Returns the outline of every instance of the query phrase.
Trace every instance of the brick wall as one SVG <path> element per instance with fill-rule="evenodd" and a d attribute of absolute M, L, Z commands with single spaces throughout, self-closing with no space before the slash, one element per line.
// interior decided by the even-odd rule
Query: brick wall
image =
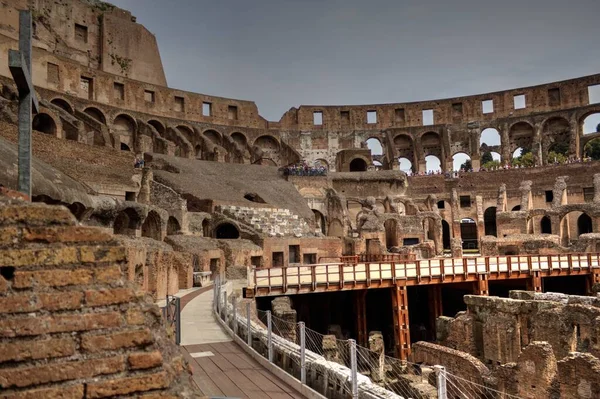
<path fill-rule="evenodd" d="M 149 394 L 164 397 L 191 397 L 193 391 L 183 358 L 178 350 L 169 340 L 162 326 L 160 311 L 125 277 L 126 250 L 111 240 L 111 236 L 95 228 L 79 226 L 67 208 L 0 199 L 0 390 L 3 398 L 95 398 Z"/>

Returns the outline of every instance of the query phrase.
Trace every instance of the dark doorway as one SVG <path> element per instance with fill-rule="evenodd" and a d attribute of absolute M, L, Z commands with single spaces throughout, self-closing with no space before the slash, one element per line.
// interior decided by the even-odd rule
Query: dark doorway
<path fill-rule="evenodd" d="M 541 232 L 543 234 L 552 234 L 552 227 L 550 218 L 548 216 L 544 216 L 541 220 L 540 222 Z"/>
<path fill-rule="evenodd" d="M 240 235 L 238 229 L 233 225 L 229 223 L 224 223 L 220 225 L 215 229 L 215 238 L 220 239 L 236 239 L 240 237 Z"/>
<path fill-rule="evenodd" d="M 587 287 L 587 276 L 583 275 L 577 276 L 570 276 L 548 277 L 542 277 L 542 292 L 554 292 L 572 295 L 586 295 Z"/>
<path fill-rule="evenodd" d="M 389 219 L 385 221 L 384 225 L 386 237 L 386 246 L 388 250 L 393 247 L 398 247 L 398 236 L 397 231 L 398 227 L 397 224 L 397 220 L 393 219 Z"/>
<path fill-rule="evenodd" d="M 489 280 L 488 283 L 489 295 L 507 298 L 509 297 L 509 292 L 512 290 L 527 290 L 527 279 L 509 279 L 505 280 Z"/>
<path fill-rule="evenodd" d="M 458 312 L 467 310 L 463 299 L 464 295 L 474 295 L 474 283 L 456 283 L 454 284 L 446 284 L 442 285 L 442 312 L 444 316 L 454 317 Z"/>
<path fill-rule="evenodd" d="M 461 219 L 460 229 L 461 227 L 461 233 L 462 245 L 463 249 L 468 250 L 478 250 L 478 244 L 477 225 L 474 220 L 469 218 Z"/>
<path fill-rule="evenodd" d="M 484 215 L 484 225 L 485 235 L 497 236 L 496 213 L 497 207 L 490 207 L 485 210 Z"/>
<path fill-rule="evenodd" d="M 446 251 L 451 249 L 451 244 L 450 227 L 448 222 L 444 220 L 442 220 L 442 231 L 443 247 Z"/>
<path fill-rule="evenodd" d="M 593 232 L 592 225 L 592 220 L 590 216 L 585 213 L 582 213 L 577 220 L 578 234 L 579 235 L 584 234 L 591 233 Z"/>
<path fill-rule="evenodd" d="M 366 161 L 360 158 L 356 158 L 350 162 L 349 168 L 350 172 L 363 172 L 367 170 L 367 165 Z"/>

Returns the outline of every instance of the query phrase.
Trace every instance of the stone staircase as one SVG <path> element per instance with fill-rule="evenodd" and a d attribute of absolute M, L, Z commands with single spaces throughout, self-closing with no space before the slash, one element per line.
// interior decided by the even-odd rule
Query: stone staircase
<path fill-rule="evenodd" d="M 310 236 L 314 235 L 314 231 L 304 219 L 293 213 L 288 209 L 270 208 L 263 208 L 223 205 L 216 208 L 217 211 L 237 221 L 239 221 L 253 228 L 258 232 L 271 237 L 284 237 L 288 236 L 299 237 Z"/>

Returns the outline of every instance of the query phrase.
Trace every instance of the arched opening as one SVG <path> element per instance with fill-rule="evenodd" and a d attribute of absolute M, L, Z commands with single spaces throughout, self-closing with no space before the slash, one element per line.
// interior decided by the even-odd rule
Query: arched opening
<path fill-rule="evenodd" d="M 171 216 L 168 218 L 167 225 L 167 235 L 174 235 L 179 233 L 181 229 L 178 221 L 175 217 Z"/>
<path fill-rule="evenodd" d="M 429 173 L 437 173 L 441 171 L 442 170 L 441 163 L 440 159 L 437 156 L 433 155 L 428 155 L 425 157 L 426 167 L 426 171 Z"/>
<path fill-rule="evenodd" d="M 534 131 L 533 127 L 527 122 L 518 122 L 511 126 L 509 132 L 510 148 L 515 149 L 519 147 L 531 149 L 533 141 Z"/>
<path fill-rule="evenodd" d="M 544 216 L 540 221 L 540 228 L 541 234 L 552 234 L 552 226 L 550 218 L 548 216 Z"/>
<path fill-rule="evenodd" d="M 202 147 L 199 143 L 195 148 L 194 150 L 196 155 L 196 158 L 201 159 L 202 157 Z"/>
<path fill-rule="evenodd" d="M 161 226 L 161 222 L 160 215 L 154 211 L 150 211 L 147 216 L 142 225 L 142 236 L 145 237 L 151 238 L 155 240 L 162 241 Z"/>
<path fill-rule="evenodd" d="M 33 118 L 32 125 L 32 129 L 43 133 L 56 136 L 57 126 L 54 120 L 50 115 L 43 113 L 39 113 Z"/>
<path fill-rule="evenodd" d="M 350 172 L 363 172 L 367 170 L 367 165 L 366 161 L 361 158 L 354 158 L 350 163 L 349 168 Z"/>
<path fill-rule="evenodd" d="M 325 219 L 323 215 L 320 211 L 313 209 L 312 211 L 313 211 L 316 227 L 320 230 L 322 234 L 326 234 L 326 228 Z"/>
<path fill-rule="evenodd" d="M 187 140 L 187 141 L 193 145 L 197 142 L 193 129 L 185 125 L 179 125 L 174 128 L 184 136 Z M 181 142 L 177 144 L 181 145 Z M 183 155 L 178 155 L 181 156 Z"/>
<path fill-rule="evenodd" d="M 414 172 L 412 169 L 412 165 L 414 162 L 414 150 L 413 141 L 411 137 L 404 134 L 400 134 L 393 138 L 394 146 L 397 152 L 399 158 L 400 164 L 400 169 L 406 173 L 410 173 Z"/>
<path fill-rule="evenodd" d="M 324 168 L 326 171 L 329 170 L 329 166 L 328 162 L 324 159 L 317 159 L 316 161 L 315 159 L 314 166 L 316 168 Z"/>
<path fill-rule="evenodd" d="M 208 130 L 203 133 L 206 138 L 207 138 L 213 143 L 218 145 L 222 145 L 222 138 L 220 133 L 214 130 Z"/>
<path fill-rule="evenodd" d="M 259 149 L 260 159 L 270 160 L 274 165 L 278 165 L 280 162 L 280 145 L 278 141 L 273 137 L 268 135 L 264 135 L 257 138 L 254 142 L 253 146 Z M 269 164 L 268 162 L 264 164 Z"/>
<path fill-rule="evenodd" d="M 75 217 L 80 221 L 85 213 L 86 209 L 84 205 L 78 202 L 74 202 L 68 206 L 68 208 Z"/>
<path fill-rule="evenodd" d="M 471 171 L 472 169 L 472 165 L 471 158 L 468 154 L 464 153 L 457 153 L 452 156 L 453 162 L 453 167 L 454 171 Z"/>
<path fill-rule="evenodd" d="M 498 209 L 495 207 L 490 207 L 485 210 L 484 215 L 484 227 L 485 235 L 496 236 L 497 238 L 496 210 Z"/>
<path fill-rule="evenodd" d="M 383 153 L 383 147 L 379 139 L 375 138 L 370 138 L 366 141 L 367 147 L 371 152 L 372 157 L 373 156 L 378 155 L 382 155 Z"/>
<path fill-rule="evenodd" d="M 481 132 L 480 141 L 480 147 L 484 148 L 484 147 L 492 147 L 501 145 L 501 138 L 500 134 L 497 129 L 493 128 L 486 128 Z"/>
<path fill-rule="evenodd" d="M 149 120 L 148 123 L 149 125 L 153 126 L 159 135 L 163 136 L 165 133 L 166 129 L 165 127 L 160 121 L 156 120 Z"/>
<path fill-rule="evenodd" d="M 515 206 L 510 210 L 514 212 L 516 211 L 520 211 L 521 209 L 521 205 L 517 205 Z"/>
<path fill-rule="evenodd" d="M 64 99 L 56 98 L 51 101 L 51 103 L 62 109 L 67 112 L 67 113 L 72 114 L 74 113 L 73 109 L 69 103 L 65 100 Z"/>
<path fill-rule="evenodd" d="M 248 193 L 244 195 L 244 198 L 249 201 L 257 203 L 262 203 L 262 204 L 266 203 L 258 194 L 254 193 Z"/>
<path fill-rule="evenodd" d="M 468 218 L 461 219 L 460 227 L 462 243 L 462 248 L 466 250 L 478 250 L 478 241 L 477 226 L 476 222 L 472 219 Z"/>
<path fill-rule="evenodd" d="M 131 117 L 127 115 L 121 114 L 116 117 L 113 124 L 115 135 L 119 140 L 120 144 L 125 144 L 129 150 L 134 148 L 136 127 L 136 123 Z"/>
<path fill-rule="evenodd" d="M 386 240 L 386 246 L 389 251 L 393 247 L 398 247 L 398 224 L 396 219 L 387 219 L 384 224 Z"/>
<path fill-rule="evenodd" d="M 413 171 L 412 167 L 412 163 L 408 158 L 402 157 L 400 158 L 399 159 L 399 169 L 404 172 L 410 175 Z"/>
<path fill-rule="evenodd" d="M 247 146 L 247 140 L 245 135 L 239 132 L 235 132 L 231 134 L 232 141 L 233 140 L 241 149 L 245 149 Z"/>
<path fill-rule="evenodd" d="M 329 236 L 336 237 L 343 237 L 344 235 L 343 226 L 341 222 L 337 219 L 334 219 L 330 222 L 327 235 Z"/>
<path fill-rule="evenodd" d="M 118 213 L 113 224 L 113 230 L 114 234 L 131 235 L 135 235 L 135 231 L 138 227 L 140 222 L 140 218 L 134 209 L 130 208 L 127 208 Z"/>
<path fill-rule="evenodd" d="M 439 159 L 443 159 L 442 144 L 441 138 L 439 134 L 434 132 L 427 132 L 421 136 L 421 144 L 423 151 L 424 155 L 435 155 Z"/>
<path fill-rule="evenodd" d="M 568 155 L 570 140 L 570 123 L 564 118 L 557 117 L 549 119 L 544 125 L 542 136 L 543 137 L 547 147 L 546 162 L 549 163 L 557 162 L 561 163 L 563 157 Z"/>
<path fill-rule="evenodd" d="M 587 142 L 584 147 L 583 152 L 583 157 L 586 158 L 590 158 L 593 160 L 600 160 L 600 138 L 596 138 Z"/>
<path fill-rule="evenodd" d="M 106 124 L 106 118 L 103 112 L 97 108 L 93 107 L 87 107 L 83 112 L 93 118 L 99 122 L 103 124 Z"/>
<path fill-rule="evenodd" d="M 121 143 L 120 146 L 120 150 L 125 151 L 131 151 L 130 147 L 126 144 L 125 143 Z"/>
<path fill-rule="evenodd" d="M 202 222 L 202 228 L 203 236 L 205 237 L 209 237 L 210 235 L 210 222 L 208 219 L 204 219 Z"/>
<path fill-rule="evenodd" d="M 442 236 L 443 246 L 444 250 L 450 250 L 451 248 L 451 235 L 449 223 L 445 220 L 442 220 Z"/>
<path fill-rule="evenodd" d="M 238 230 L 233 224 L 229 223 L 223 223 L 215 228 L 214 234 L 215 238 L 220 239 L 237 239 L 241 236 Z"/>
<path fill-rule="evenodd" d="M 480 162 L 483 169 L 489 170 L 493 170 L 498 168 L 502 165 L 501 162 L 501 155 L 497 152 L 493 151 L 489 151 L 489 147 L 488 146 L 486 152 L 481 148 L 481 158 Z"/>
<path fill-rule="evenodd" d="M 577 220 L 577 224 L 578 236 L 584 234 L 592 233 L 593 232 L 592 221 L 591 217 L 585 213 L 582 213 Z"/>
<path fill-rule="evenodd" d="M 582 127 L 582 131 L 583 135 L 596 133 L 600 132 L 600 112 L 590 114 L 583 119 Z"/>

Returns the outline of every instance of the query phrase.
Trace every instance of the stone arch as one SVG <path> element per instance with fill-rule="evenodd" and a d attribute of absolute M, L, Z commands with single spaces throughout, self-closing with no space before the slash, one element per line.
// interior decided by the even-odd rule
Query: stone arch
<path fill-rule="evenodd" d="M 246 136 L 243 133 L 239 132 L 233 132 L 230 137 L 232 138 L 233 142 L 237 144 L 240 148 L 245 149 L 247 146 L 248 141 Z"/>
<path fill-rule="evenodd" d="M 363 158 L 359 157 L 357 157 L 352 160 L 349 164 L 349 171 L 352 172 L 362 172 L 367 171 L 367 163 Z"/>
<path fill-rule="evenodd" d="M 81 221 L 86 212 L 86 208 L 82 203 L 78 202 L 71 203 L 73 204 L 68 205 L 68 208 L 71 212 L 77 219 L 77 220 Z"/>
<path fill-rule="evenodd" d="M 399 169 L 402 171 L 410 175 L 411 174 L 413 173 L 413 164 L 408 158 L 404 157 L 400 157 L 399 159 L 398 157 Z"/>
<path fill-rule="evenodd" d="M 435 172 L 442 171 L 443 169 L 442 163 L 440 158 L 435 155 L 430 154 L 425 156 L 425 166 L 426 172 L 431 172 L 429 171 Z"/>
<path fill-rule="evenodd" d="M 115 135 L 121 145 L 120 148 L 123 149 L 126 147 L 130 150 L 135 150 L 136 133 L 137 129 L 137 124 L 134 118 L 127 114 L 120 114 L 115 117 L 113 124 L 113 128 L 115 132 Z"/>
<path fill-rule="evenodd" d="M 210 237 L 210 222 L 208 218 L 205 218 L 202 222 L 202 228 L 203 236 L 206 237 Z"/>
<path fill-rule="evenodd" d="M 468 154 L 464 152 L 458 152 L 452 155 L 453 169 L 454 171 L 458 171 L 462 169 L 462 165 L 466 163 L 471 161 L 471 156 Z"/>
<path fill-rule="evenodd" d="M 324 215 L 319 211 L 315 209 L 312 209 L 312 210 L 317 228 L 321 231 L 322 234 L 326 234 L 326 224 Z"/>
<path fill-rule="evenodd" d="M 385 153 L 384 148 L 384 146 L 380 139 L 376 137 L 369 137 L 366 141 L 365 140 L 367 147 L 370 151 L 372 156 L 377 155 L 382 155 Z"/>
<path fill-rule="evenodd" d="M 501 137 L 500 133 L 497 128 L 491 127 L 487 127 L 481 131 L 480 136 L 479 143 L 480 147 L 485 146 L 489 147 L 500 146 L 501 144 Z"/>
<path fill-rule="evenodd" d="M 194 133 L 194 129 L 188 125 L 180 124 L 175 127 L 192 145 L 196 143 L 197 143 L 198 140 L 196 138 Z"/>
<path fill-rule="evenodd" d="M 534 129 L 532 125 L 528 122 L 524 121 L 519 121 L 511 125 L 509 129 L 509 153 L 513 153 L 516 149 L 520 147 L 528 150 L 532 150 L 534 134 Z"/>
<path fill-rule="evenodd" d="M 344 236 L 344 232 L 343 225 L 339 219 L 334 219 L 330 221 L 329 226 L 327 233 L 328 236 L 337 237 L 342 237 Z"/>
<path fill-rule="evenodd" d="M 213 231 L 214 238 L 219 239 L 236 239 L 240 238 L 240 233 L 237 227 L 233 224 L 228 222 L 224 222 L 215 227 Z"/>
<path fill-rule="evenodd" d="M 437 132 L 429 131 L 424 133 L 420 136 L 421 146 L 423 150 L 423 156 L 433 155 L 437 157 L 441 160 L 443 159 L 443 152 L 441 136 Z"/>
<path fill-rule="evenodd" d="M 222 145 L 223 138 L 221 133 L 213 129 L 208 129 L 203 132 L 203 135 L 215 144 L 218 145 Z"/>
<path fill-rule="evenodd" d="M 316 159 L 314 163 L 314 166 L 317 167 L 323 167 L 327 170 L 329 170 L 329 163 L 324 159 Z"/>
<path fill-rule="evenodd" d="M 72 105 L 66 100 L 62 98 L 58 97 L 53 99 L 50 102 L 70 114 L 74 114 L 74 109 Z"/>
<path fill-rule="evenodd" d="M 571 241 L 576 240 L 582 234 L 591 233 L 593 230 L 591 217 L 585 212 L 574 210 L 563 215 L 560 221 L 560 231 L 561 243 L 565 246 L 569 245 Z"/>
<path fill-rule="evenodd" d="M 32 122 L 32 129 L 43 133 L 55 136 L 57 135 L 57 124 L 54 118 L 50 115 L 42 112 L 35 115 Z"/>
<path fill-rule="evenodd" d="M 279 164 L 281 160 L 281 146 L 278 140 L 274 137 L 270 135 L 264 135 L 259 137 L 254 141 L 253 146 L 255 148 L 255 152 L 258 152 L 260 156 L 257 157 L 257 161 L 261 161 L 263 164 L 263 160 L 267 163 L 271 162 L 275 166 Z"/>
<path fill-rule="evenodd" d="M 594 107 L 593 109 L 586 112 L 579 118 L 579 126 L 580 132 L 579 136 L 583 136 L 588 134 L 592 134 L 600 132 L 600 107 Z"/>
<path fill-rule="evenodd" d="M 161 220 L 160 215 L 155 211 L 151 210 L 146 217 L 143 223 L 142 222 L 141 233 L 142 237 L 146 237 L 151 238 L 158 241 L 162 241 L 162 237 Z"/>
<path fill-rule="evenodd" d="M 267 149 L 275 151 L 279 151 L 280 149 L 280 144 L 278 140 L 274 137 L 270 135 L 262 135 L 255 140 L 253 144 L 255 146 L 257 146 L 263 149 Z"/>
<path fill-rule="evenodd" d="M 83 113 L 84 113 L 93 118 L 99 122 L 106 125 L 106 117 L 104 112 L 98 108 L 94 107 L 88 107 L 84 109 Z"/>
<path fill-rule="evenodd" d="M 585 212 L 581 214 L 577 220 L 577 225 L 578 235 L 586 234 L 594 232 L 593 231 L 593 227 L 592 218 Z"/>
<path fill-rule="evenodd" d="M 542 130 L 543 150 L 543 155 L 547 163 L 548 161 L 548 153 L 552 151 L 558 154 L 568 155 L 569 151 L 571 131 L 570 124 L 568 120 L 562 117 L 550 117 L 543 124 Z"/>
<path fill-rule="evenodd" d="M 147 123 L 155 128 L 155 129 L 159 135 L 164 136 L 164 135 L 166 131 L 166 126 L 161 122 L 155 119 L 152 119 L 147 121 Z"/>
<path fill-rule="evenodd" d="M 484 217 L 484 231 L 485 235 L 495 236 L 497 237 L 496 211 L 498 209 L 495 207 L 488 207 L 484 212 L 483 219 Z"/>
<path fill-rule="evenodd" d="M 140 226 L 141 219 L 135 209 L 131 208 L 126 208 L 118 213 L 114 221 L 113 226 L 113 230 L 114 234 L 131 235 L 135 235 L 135 230 Z"/>
<path fill-rule="evenodd" d="M 413 166 L 416 161 L 414 151 L 414 143 L 413 139 L 410 135 L 404 134 L 398 134 L 393 138 L 394 147 L 399 158 L 404 158 L 408 160 Z"/>
<path fill-rule="evenodd" d="M 586 142 L 582 147 L 583 147 L 583 157 L 588 157 L 592 159 L 593 160 L 600 160 L 600 136 L 599 138 L 595 138 Z"/>
<path fill-rule="evenodd" d="M 168 218 L 167 225 L 167 235 L 174 235 L 179 233 L 181 229 L 179 221 L 175 218 L 175 217 L 171 216 Z"/>

